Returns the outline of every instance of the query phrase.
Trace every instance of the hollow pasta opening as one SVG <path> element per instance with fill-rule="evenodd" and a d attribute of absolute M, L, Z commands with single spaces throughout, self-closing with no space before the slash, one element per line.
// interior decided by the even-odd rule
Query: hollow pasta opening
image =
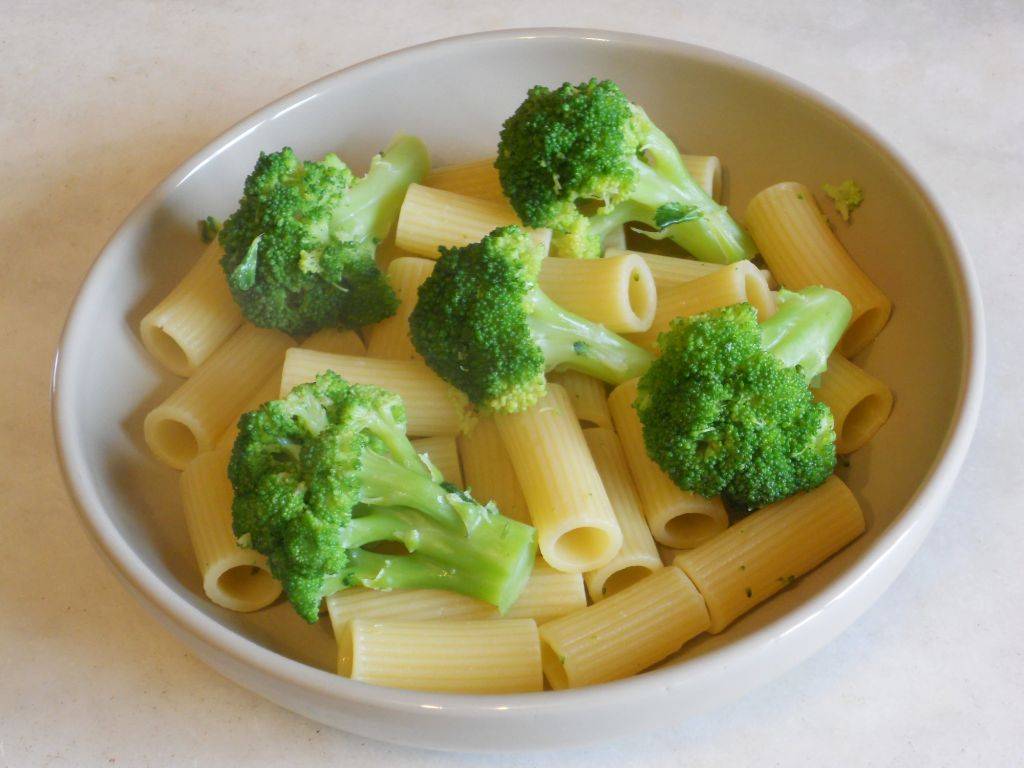
<path fill-rule="evenodd" d="M 851 452 L 866 443 L 884 422 L 887 408 L 886 399 L 879 393 L 872 393 L 860 400 L 850 409 L 842 423 L 840 431 L 837 437 L 837 448 L 840 453 Z"/>
<path fill-rule="evenodd" d="M 839 343 L 839 351 L 845 356 L 849 357 L 855 354 L 870 342 L 879 332 L 887 320 L 888 313 L 886 308 L 881 306 L 874 306 L 867 309 L 860 315 L 852 320 Z"/>
<path fill-rule="evenodd" d="M 634 315 L 638 328 L 645 325 L 648 327 L 653 319 L 656 308 L 656 293 L 648 271 L 637 265 L 630 271 L 628 279 L 628 299 L 630 308 Z"/>
<path fill-rule="evenodd" d="M 550 686 L 557 690 L 569 688 L 568 676 L 561 660 L 559 656 L 551 646 L 546 642 L 542 641 L 541 646 L 541 659 L 543 672 Z"/>
<path fill-rule="evenodd" d="M 605 581 L 603 588 L 603 594 L 607 597 L 619 592 L 644 578 L 653 572 L 648 566 L 637 566 L 629 566 L 619 570 L 610 575 Z"/>
<path fill-rule="evenodd" d="M 154 325 L 145 325 L 141 332 L 147 347 L 153 356 L 173 372 L 179 375 L 188 375 L 191 371 L 191 364 L 184 350 L 178 342 L 162 328 Z"/>
<path fill-rule="evenodd" d="M 719 532 L 721 528 L 720 522 L 705 514 L 693 513 L 684 513 L 669 520 L 665 526 L 666 538 L 671 546 L 678 548 L 688 548 L 693 547 Z"/>
<path fill-rule="evenodd" d="M 552 548 L 556 560 L 567 563 L 579 564 L 588 566 L 601 560 L 607 553 L 608 549 L 612 542 L 609 532 L 601 528 L 590 526 L 581 526 L 566 532 L 556 539 Z"/>
<path fill-rule="evenodd" d="M 199 446 L 197 438 L 191 429 L 183 423 L 171 418 L 157 418 L 150 426 L 150 441 L 152 446 L 167 457 L 175 466 L 183 466 L 193 459 L 199 452 Z"/>
<path fill-rule="evenodd" d="M 280 590 L 278 583 L 265 569 L 252 565 L 238 565 L 227 569 L 218 576 L 216 584 L 217 589 L 222 595 L 239 604 L 261 607 L 276 597 Z"/>

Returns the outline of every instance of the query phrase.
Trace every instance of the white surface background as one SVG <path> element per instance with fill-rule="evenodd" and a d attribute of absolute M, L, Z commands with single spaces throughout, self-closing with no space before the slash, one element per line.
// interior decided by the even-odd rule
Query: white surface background
<path fill-rule="evenodd" d="M 550 0 L 389 2 L 53 3 L 0 2 L 0 330 L 6 386 L 0 420 L 0 765 L 230 766 L 244 763 L 364 766 L 791 766 L 1024 766 L 1024 472 L 1021 380 L 1024 180 L 1024 3 L 1008 2 L 744 2 L 554 2 Z M 81 531 L 58 474 L 50 435 L 47 388 L 53 349 L 73 292 L 108 236 L 143 195 L 177 164 L 241 117 L 305 82 L 365 58 L 430 39 L 485 29 L 533 25 L 594 26 L 673 37 L 745 56 L 803 81 L 850 107 L 906 153 L 954 214 L 981 276 L 990 334 L 986 403 L 974 448 L 942 519 L 896 585 L 852 629 L 786 677 L 711 715 L 680 722 L 675 729 L 583 751 L 519 756 L 456 756 L 398 748 L 331 731 L 271 705 L 209 671 L 144 615 L 104 567 Z"/>

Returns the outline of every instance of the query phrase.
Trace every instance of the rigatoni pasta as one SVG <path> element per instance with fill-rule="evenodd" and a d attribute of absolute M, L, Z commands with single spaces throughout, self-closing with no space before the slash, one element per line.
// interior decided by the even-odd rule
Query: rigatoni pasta
<path fill-rule="evenodd" d="M 825 221 L 811 193 L 804 185 L 794 182 L 785 182 L 766 188 L 752 199 L 746 211 L 746 222 L 768 267 L 783 286 L 795 290 L 814 285 L 821 285 L 840 291 L 854 307 L 851 321 L 839 345 L 839 352 L 850 357 L 865 347 L 884 327 L 891 313 L 891 301 L 852 259 Z"/>
<path fill-rule="evenodd" d="M 370 357 L 413 360 L 418 358 L 418 354 L 412 344 L 410 337 L 408 320 L 417 300 L 417 293 L 420 286 L 432 272 L 435 262 L 431 260 L 414 257 L 399 257 L 390 262 L 387 272 L 389 281 L 400 302 L 395 314 L 370 328 L 367 353 Z"/>
<path fill-rule="evenodd" d="M 243 325 L 198 370 L 159 405 L 147 414 L 144 423 L 144 438 L 156 457 L 173 467 L 181 469 L 198 454 L 211 449 L 244 405 L 280 362 L 285 351 L 293 342 L 288 336 L 278 331 Z"/>
<path fill-rule="evenodd" d="M 719 633 L 740 616 L 811 570 L 844 547 L 863 532 L 865 525 L 863 512 L 850 490 L 838 477 L 833 476 L 819 487 L 767 506 L 751 514 L 701 546 L 678 555 L 674 563 L 690 577 L 706 602 L 711 620 L 709 632 Z"/>
<path fill-rule="evenodd" d="M 474 198 L 412 183 L 407 192 L 396 227 L 396 246 L 410 254 L 437 259 L 439 247 L 463 246 L 478 241 L 497 228 L 520 222 L 507 204 Z M 529 230 L 537 242 L 549 248 L 551 237 L 550 229 Z"/>
<path fill-rule="evenodd" d="M 694 547 L 724 530 L 728 524 L 728 515 L 720 498 L 707 499 L 695 493 L 681 489 L 648 457 L 644 443 L 641 423 L 633 406 L 637 393 L 637 380 L 632 380 L 617 387 L 610 395 L 608 403 L 616 431 L 621 441 L 631 473 L 642 502 L 644 514 L 654 539 L 660 544 L 681 549 Z"/>
<path fill-rule="evenodd" d="M 656 288 L 650 269 L 639 255 L 628 252 L 600 259 L 547 258 L 542 263 L 538 282 L 540 287 L 555 303 L 572 312 L 618 333 L 634 333 L 647 330 L 653 321 L 657 302 Z"/>
<path fill-rule="evenodd" d="M 215 604 L 231 610 L 245 612 L 261 609 L 275 601 L 282 591 L 280 583 L 272 577 L 265 557 L 255 550 L 239 547 L 232 531 L 232 487 L 226 475 L 230 451 L 223 449 L 204 453 L 192 460 L 181 475 L 180 484 L 186 523 L 200 573 L 204 592 Z"/>
<path fill-rule="evenodd" d="M 708 611 L 700 594 L 686 575 L 675 567 L 663 567 L 619 592 L 587 608 L 543 624 L 540 629 L 544 674 L 552 688 L 559 689 L 580 687 L 619 679 L 640 672 L 674 653 L 687 641 L 708 629 L 709 623 Z"/>
<path fill-rule="evenodd" d="M 191 376 L 242 323 L 242 313 L 232 297 L 219 262 L 224 251 L 215 243 L 209 246 L 197 262 L 181 281 L 160 303 L 144 316 L 140 323 L 140 337 L 148 352 L 170 371 L 180 376 Z"/>
<path fill-rule="evenodd" d="M 585 578 L 588 592 L 593 603 L 618 592 L 661 567 L 662 563 L 654 541 L 643 514 L 641 504 L 618 437 L 610 428 L 591 428 L 582 431 L 622 531 L 623 543 L 615 557 L 603 567 L 587 572 Z"/>
<path fill-rule="evenodd" d="M 511 209 L 505 198 L 497 171 L 492 158 L 465 163 L 440 167 L 432 170 L 423 180 L 423 185 L 429 187 L 487 201 L 503 203 Z"/>
<path fill-rule="evenodd" d="M 615 248 L 607 248 L 605 252 L 605 258 L 614 258 L 627 254 L 633 254 L 643 259 L 651 273 L 656 289 L 659 294 L 677 285 L 695 280 L 721 269 L 726 265 L 703 262 L 679 256 L 669 256 L 631 251 Z"/>
<path fill-rule="evenodd" d="M 829 357 L 827 370 L 821 375 L 819 385 L 811 390 L 818 400 L 826 404 L 833 413 L 836 436 L 836 451 L 840 454 L 849 454 L 866 444 L 889 418 L 894 402 L 893 393 L 887 385 L 838 353 L 834 353 Z"/>
<path fill-rule="evenodd" d="M 504 515 L 520 522 L 531 524 L 527 503 L 496 425 L 492 417 L 478 418 L 473 428 L 457 437 L 466 486 L 480 502 L 494 501 Z"/>
<path fill-rule="evenodd" d="M 280 390 L 282 397 L 299 384 L 315 380 L 317 374 L 327 370 L 334 371 L 352 384 L 382 384 L 402 398 L 407 412 L 409 435 L 416 436 L 455 435 L 460 432 L 466 420 L 466 411 L 459 394 L 439 378 L 423 363 L 416 361 L 387 360 L 347 355 L 332 355 L 293 347 L 286 352 Z"/>
<path fill-rule="evenodd" d="M 721 202 L 722 172 L 721 162 L 717 156 L 692 155 L 682 155 L 682 162 L 687 171 L 694 180 L 715 202 Z"/>
<path fill-rule="evenodd" d="M 607 405 L 607 392 L 606 385 L 598 379 L 576 371 L 555 371 L 547 375 L 548 381 L 561 385 L 568 395 L 576 416 L 583 427 L 611 427 L 611 419 Z"/>
<path fill-rule="evenodd" d="M 528 410 L 514 414 L 498 414 L 495 420 L 528 504 L 532 523 L 537 528 L 539 549 L 548 563 L 560 570 L 579 572 L 600 568 L 613 558 L 622 545 L 622 533 L 565 390 L 557 384 L 551 384 L 545 397 Z"/>
<path fill-rule="evenodd" d="M 411 443 L 418 453 L 427 455 L 430 461 L 440 472 L 445 480 L 460 488 L 464 487 L 464 482 L 458 450 L 455 437 L 450 435 L 440 435 L 415 439 Z"/>

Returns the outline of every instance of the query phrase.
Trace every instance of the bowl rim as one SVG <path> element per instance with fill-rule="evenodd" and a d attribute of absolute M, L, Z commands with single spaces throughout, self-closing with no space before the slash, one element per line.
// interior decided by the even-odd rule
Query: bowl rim
<path fill-rule="evenodd" d="M 51 374 L 51 409 L 57 453 L 64 481 L 89 537 L 131 592 L 179 630 L 266 676 L 334 700 L 409 712 L 427 710 L 436 716 L 500 716 L 511 710 L 548 711 L 583 707 L 614 695 L 617 706 L 646 696 L 657 687 L 669 692 L 689 677 L 706 677 L 741 661 L 757 661 L 781 642 L 795 643 L 828 620 L 838 602 L 866 579 L 906 538 L 921 538 L 928 531 L 966 456 L 981 406 L 985 361 L 985 336 L 981 297 L 976 276 L 958 232 L 923 179 L 903 155 L 847 109 L 799 81 L 748 60 L 691 43 L 650 36 L 588 28 L 540 27 L 503 29 L 447 37 L 388 52 L 331 73 L 301 87 L 248 115 L 183 162 L 140 202 L 109 239 L 81 283 L 62 332 Z M 966 339 L 961 386 L 950 425 L 938 453 L 919 486 L 898 515 L 848 569 L 799 606 L 736 641 L 678 665 L 659 668 L 638 676 L 585 688 L 504 695 L 449 694 L 378 687 L 354 681 L 276 653 L 220 624 L 162 582 L 122 537 L 106 512 L 84 458 L 87 448 L 76 431 L 70 391 L 76 365 L 87 347 L 81 342 L 87 330 L 79 321 L 117 245 L 155 211 L 165 197 L 209 162 L 271 118 L 317 97 L 325 88 L 353 73 L 458 45 L 537 39 L 583 40 L 616 45 L 638 45 L 667 54 L 698 59 L 771 84 L 829 111 L 899 169 L 934 220 L 938 236 L 948 242 L 949 262 Z M 840 632 L 866 605 L 841 625 Z"/>

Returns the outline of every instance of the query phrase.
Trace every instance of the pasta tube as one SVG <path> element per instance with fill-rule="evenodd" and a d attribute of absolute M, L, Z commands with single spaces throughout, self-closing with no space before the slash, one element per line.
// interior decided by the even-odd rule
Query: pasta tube
<path fill-rule="evenodd" d="M 473 198 L 412 183 L 408 189 L 396 227 L 396 246 L 408 253 L 437 260 L 439 247 L 461 247 L 481 240 L 494 229 L 520 222 L 507 204 Z M 529 230 L 537 242 L 549 248 L 551 237 L 550 229 Z"/>
<path fill-rule="evenodd" d="M 772 273 L 784 287 L 796 290 L 813 285 L 822 285 L 841 292 L 851 303 L 853 310 L 851 321 L 837 348 L 844 356 L 852 356 L 864 348 L 884 327 L 891 313 L 891 301 L 853 260 L 828 226 L 810 192 L 804 185 L 794 182 L 784 182 L 767 188 L 754 197 L 746 211 L 747 225 Z"/>
<path fill-rule="evenodd" d="M 653 321 L 658 298 L 651 270 L 639 255 L 627 252 L 601 259 L 548 258 L 543 261 L 538 281 L 541 290 L 556 303 L 567 310 L 619 333 L 633 333 L 647 331 Z"/>
<path fill-rule="evenodd" d="M 157 458 L 175 468 L 182 469 L 198 454 L 210 450 L 244 405 L 280 362 L 285 351 L 293 342 L 288 336 L 278 331 L 257 328 L 246 323 L 188 379 L 146 416 L 144 423 L 144 437 L 151 450 Z"/>
<path fill-rule="evenodd" d="M 367 353 L 370 357 L 407 360 L 420 359 L 410 339 L 408 318 L 416 304 L 418 289 L 433 270 L 435 261 L 413 257 L 398 257 L 390 263 L 387 270 L 389 281 L 400 302 L 395 314 L 370 328 Z"/>
<path fill-rule="evenodd" d="M 355 680 L 380 686 L 429 691 L 488 694 L 542 691 L 543 683 L 537 625 L 532 619 L 490 621 L 392 621 L 382 622 L 366 619 L 355 619 L 347 624 L 339 640 L 338 672 Z"/>
<path fill-rule="evenodd" d="M 796 495 L 758 510 L 699 547 L 676 556 L 675 564 L 689 576 L 705 600 L 711 619 L 710 632 L 719 633 L 740 616 L 811 570 L 844 547 L 863 532 L 865 525 L 863 513 L 852 493 L 842 481 L 834 476 L 816 489 Z"/>
<path fill-rule="evenodd" d="M 242 323 L 242 313 L 232 297 L 219 262 L 223 252 L 218 243 L 212 243 L 178 285 L 140 321 L 140 337 L 148 352 L 170 371 L 180 376 L 191 376 Z"/>
<path fill-rule="evenodd" d="M 716 156 L 682 155 L 683 164 L 689 174 L 708 195 L 717 202 L 721 202 L 722 170 L 720 160 Z"/>
<path fill-rule="evenodd" d="M 414 439 L 411 442 L 418 454 L 426 454 L 431 462 L 441 473 L 445 480 L 460 488 L 464 488 L 464 481 L 455 437 L 448 435 L 437 436 Z"/>
<path fill-rule="evenodd" d="M 467 163 L 440 167 L 432 170 L 422 182 L 425 186 L 491 202 L 503 203 L 511 209 L 505 198 L 493 157 Z"/>
<path fill-rule="evenodd" d="M 608 564 L 622 546 L 622 533 L 565 390 L 557 384 L 551 384 L 544 398 L 528 410 L 513 414 L 496 414 L 495 420 L 526 499 L 533 525 L 537 528 L 539 549 L 548 563 L 560 571 L 581 572 L 596 569 Z"/>
<path fill-rule="evenodd" d="M 232 512 L 233 490 L 226 474 L 230 453 L 227 449 L 203 453 L 190 462 L 180 478 L 185 520 L 201 576 L 204 592 L 215 604 L 231 610 L 245 612 L 257 610 L 274 602 L 282 591 L 281 585 L 271 575 L 265 557 L 255 550 L 239 547 L 232 531 Z"/>
<path fill-rule="evenodd" d="M 608 248 L 605 252 L 605 258 L 613 258 L 626 254 L 634 254 L 643 259 L 651 272 L 657 292 L 660 294 L 680 284 L 692 281 L 722 269 L 724 265 L 698 261 L 693 259 L 630 251 L 612 248 Z"/>
<path fill-rule="evenodd" d="M 637 394 L 637 381 L 634 379 L 617 387 L 608 399 L 609 409 L 642 503 L 645 517 L 654 539 L 664 545 L 681 549 L 693 548 L 727 528 L 728 516 L 720 498 L 707 499 L 697 494 L 680 489 L 647 454 L 642 432 L 642 426 L 633 405 Z"/>
<path fill-rule="evenodd" d="M 527 524 L 531 523 L 527 504 L 496 424 L 491 416 L 479 419 L 471 431 L 457 436 L 466 485 L 476 499 L 482 503 L 493 501 L 505 516 Z"/>
<path fill-rule="evenodd" d="M 837 353 L 833 353 L 829 358 L 827 370 L 821 375 L 819 386 L 811 389 L 816 398 L 827 405 L 833 413 L 836 436 L 836 451 L 840 454 L 851 453 L 866 444 L 888 419 L 894 403 L 893 393 L 883 382 Z"/>
<path fill-rule="evenodd" d="M 605 384 L 598 379 L 576 371 L 565 371 L 548 373 L 548 380 L 561 385 L 569 396 L 576 416 L 583 427 L 611 427 L 611 419 L 607 405 L 607 392 Z"/>
<path fill-rule="evenodd" d="M 662 562 L 642 511 L 641 505 L 619 439 L 610 428 L 593 428 L 582 431 L 613 508 L 623 536 L 622 547 L 607 565 L 585 574 L 587 589 L 592 601 L 596 602 L 623 589 L 662 567 Z"/>
<path fill-rule="evenodd" d="M 618 679 L 638 673 L 674 653 L 688 640 L 708 629 L 709 617 L 703 599 L 688 577 L 677 568 L 665 567 L 611 596 L 587 608 L 543 624 L 540 630 L 544 673 L 551 687 L 557 689 L 586 686 Z"/>
<path fill-rule="evenodd" d="M 299 384 L 315 380 L 317 374 L 327 370 L 333 371 L 351 383 L 378 385 L 398 394 L 404 402 L 408 421 L 408 433 L 412 436 L 456 435 L 460 432 L 467 413 L 459 394 L 439 378 L 423 362 L 376 359 L 346 355 L 332 355 L 293 347 L 286 352 L 280 391 L 282 397 Z"/>
<path fill-rule="evenodd" d="M 749 261 L 740 261 L 722 267 L 702 277 L 677 285 L 660 293 L 653 322 L 646 332 L 629 335 L 630 340 L 656 353 L 658 336 L 669 329 L 671 321 L 678 317 L 695 315 L 715 308 L 748 302 L 757 310 L 759 319 L 763 320 L 775 311 L 775 301 L 764 275 Z"/>

